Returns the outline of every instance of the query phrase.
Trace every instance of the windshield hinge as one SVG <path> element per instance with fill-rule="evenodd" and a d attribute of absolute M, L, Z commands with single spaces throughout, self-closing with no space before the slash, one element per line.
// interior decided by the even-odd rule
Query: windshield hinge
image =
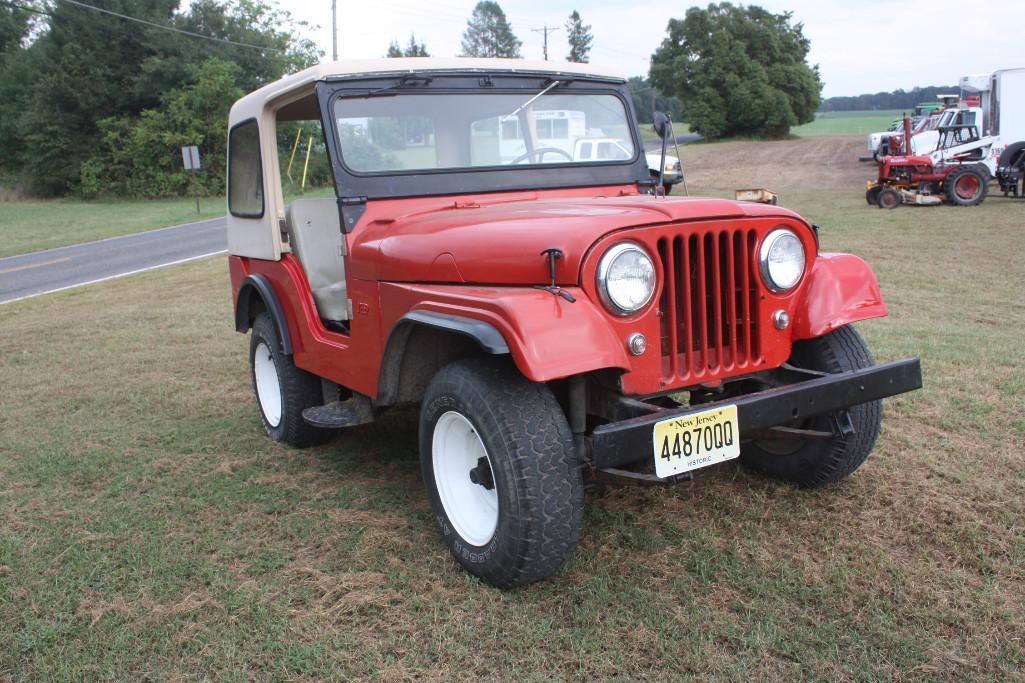
<path fill-rule="evenodd" d="M 357 196 L 355 197 L 339 197 L 338 202 L 342 233 L 350 233 L 366 210 L 367 196 Z"/>

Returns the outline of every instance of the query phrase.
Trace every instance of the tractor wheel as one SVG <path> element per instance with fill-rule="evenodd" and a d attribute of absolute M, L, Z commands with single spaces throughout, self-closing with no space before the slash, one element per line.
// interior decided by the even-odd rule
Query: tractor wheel
<path fill-rule="evenodd" d="M 868 205 L 876 205 L 878 195 L 881 190 L 880 186 L 875 186 L 866 190 L 866 200 Z"/>
<path fill-rule="evenodd" d="M 949 174 L 945 181 L 944 188 L 948 199 L 954 204 L 960 206 L 974 206 L 981 203 L 986 197 L 988 186 L 988 177 L 975 166 L 962 166 Z"/>
<path fill-rule="evenodd" d="M 903 202 L 902 197 L 899 191 L 893 188 L 888 187 L 880 189 L 876 197 L 876 203 L 880 209 L 895 209 Z"/>

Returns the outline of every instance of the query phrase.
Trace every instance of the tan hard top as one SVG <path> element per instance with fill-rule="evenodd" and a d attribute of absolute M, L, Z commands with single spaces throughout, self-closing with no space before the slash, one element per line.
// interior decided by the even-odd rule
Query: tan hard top
<path fill-rule="evenodd" d="M 267 103 L 295 91 L 307 91 L 318 81 L 339 77 L 379 74 L 408 74 L 426 71 L 462 71 L 532 73 L 549 73 L 553 75 L 586 76 L 623 81 L 626 77 L 617 70 L 587 64 L 533 60 L 494 58 L 427 58 L 382 58 L 325 62 L 279 79 L 256 90 L 237 101 L 232 107 L 229 118 L 231 124 L 250 118 L 259 118 Z"/>

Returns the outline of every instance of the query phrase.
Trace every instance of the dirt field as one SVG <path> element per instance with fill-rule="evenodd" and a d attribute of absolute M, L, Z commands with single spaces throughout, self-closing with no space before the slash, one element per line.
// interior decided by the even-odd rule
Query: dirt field
<path fill-rule="evenodd" d="M 778 141 L 739 141 L 691 144 L 680 148 L 689 189 L 728 190 L 749 187 L 763 187 L 774 190 L 830 188 L 844 188 L 856 190 L 875 175 L 876 165 L 857 161 L 864 152 L 864 138 L 860 136 L 817 136 Z"/>

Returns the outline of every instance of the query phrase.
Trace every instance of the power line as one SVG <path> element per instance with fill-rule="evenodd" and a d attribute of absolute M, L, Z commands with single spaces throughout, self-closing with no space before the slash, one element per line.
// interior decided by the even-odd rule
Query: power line
<path fill-rule="evenodd" d="M 126 15 L 73 0 L 61 0 L 75 6 L 109 15 L 128 21 L 134 22 L 155 28 L 210 41 L 259 50 L 283 53 L 287 51 L 277 48 L 260 46 L 202 34 Z M 53 13 L 35 8 L 0 0 L 0 4 L 30 12 L 56 18 Z"/>
<path fill-rule="evenodd" d="M 51 17 L 55 16 L 52 13 L 45 11 L 33 8 L 23 6 L 4 0 L 0 0 L 0 4 L 14 9 L 18 9 L 27 12 Z"/>
<path fill-rule="evenodd" d="M 539 33 L 543 33 L 543 51 L 544 61 L 548 61 L 548 33 L 560 30 L 558 27 L 548 27 L 546 23 L 543 28 L 539 28 L 531 29 L 532 32 Z"/>

